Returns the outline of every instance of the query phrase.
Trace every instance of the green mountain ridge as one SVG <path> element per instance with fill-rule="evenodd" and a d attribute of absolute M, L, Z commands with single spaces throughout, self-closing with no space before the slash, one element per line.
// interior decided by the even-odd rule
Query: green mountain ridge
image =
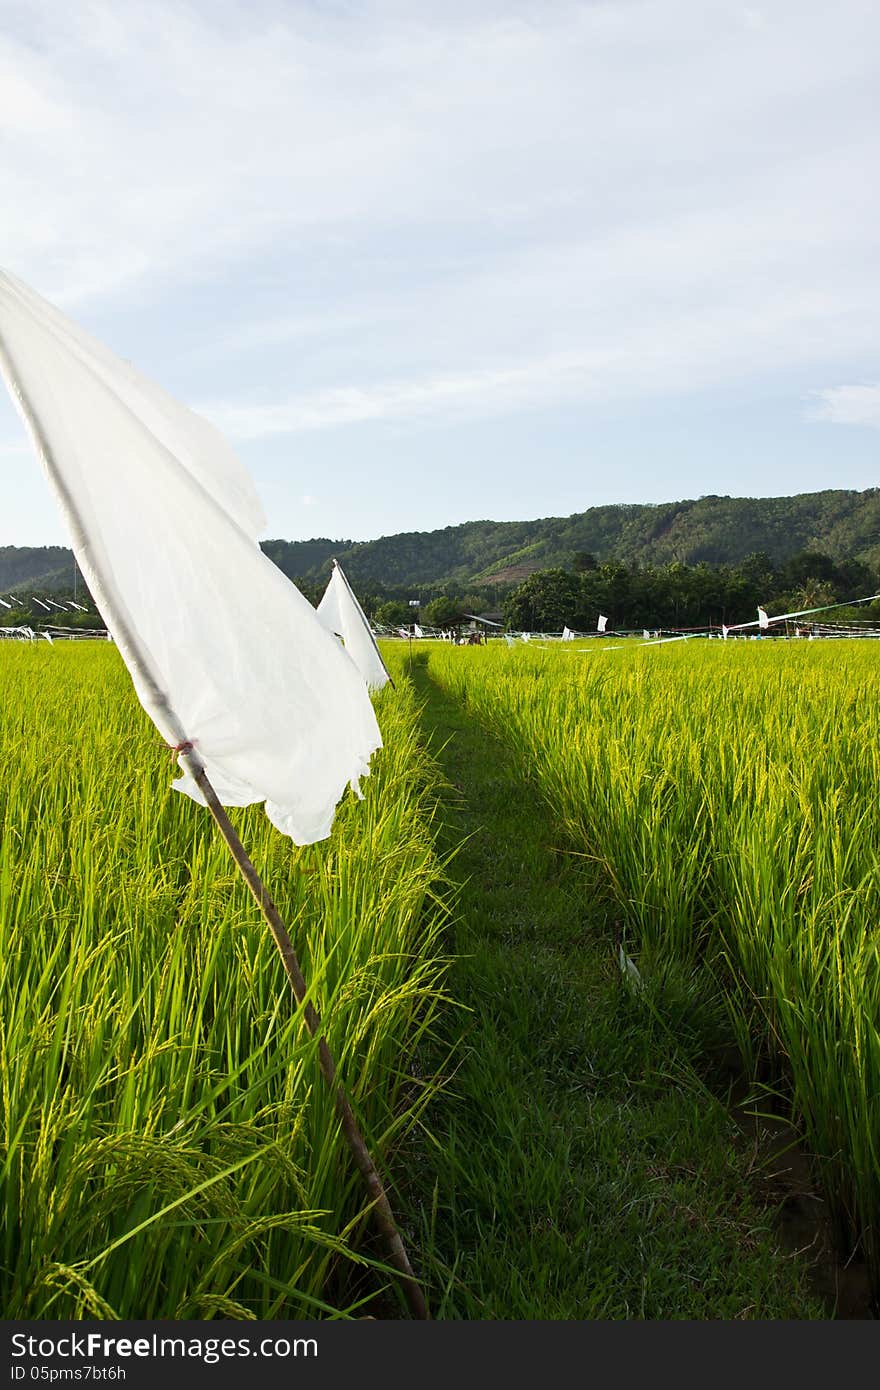
<path fill-rule="evenodd" d="M 688 564 L 737 565 L 748 555 L 763 551 L 777 565 L 803 550 L 820 551 L 837 560 L 857 559 L 880 569 L 880 487 L 863 491 L 834 490 L 763 499 L 716 496 L 658 504 L 618 504 L 591 508 L 578 514 L 519 522 L 473 521 L 432 531 L 402 533 L 364 542 L 324 538 L 293 542 L 276 539 L 262 542 L 263 551 L 290 577 L 318 585 L 327 579 L 331 558 L 337 557 L 354 583 L 379 587 L 514 584 L 535 569 L 571 566 L 578 551 L 593 555 L 599 562 L 613 560 L 642 565 Z M 0 593 L 24 584 L 46 592 L 69 592 L 74 568 L 71 551 L 57 547 L 0 547 Z"/>
<path fill-rule="evenodd" d="M 598 507 L 565 518 L 553 517 L 524 522 L 474 521 L 429 532 L 410 532 L 357 543 L 341 541 L 265 542 L 263 547 L 289 576 L 316 582 L 326 575 L 330 557 L 335 556 L 355 583 L 388 586 L 462 584 L 483 584 L 505 579 L 505 570 L 570 567 L 577 552 L 591 553 L 599 562 L 613 560 L 658 566 L 674 562 L 736 565 L 752 553 L 764 552 L 777 564 L 804 550 L 822 551 L 837 560 L 856 559 L 880 568 L 880 488 L 863 491 L 834 490 L 784 497 L 757 499 L 713 496 L 660 504 L 623 504 Z M 513 583 L 524 575 L 509 576 Z"/>

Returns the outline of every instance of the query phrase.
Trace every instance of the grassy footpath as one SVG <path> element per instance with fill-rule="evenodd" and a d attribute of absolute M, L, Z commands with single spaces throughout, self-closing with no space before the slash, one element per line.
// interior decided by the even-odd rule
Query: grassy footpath
<path fill-rule="evenodd" d="M 693 1001 L 683 989 L 678 1018 L 665 991 L 662 1023 L 648 996 L 628 992 L 613 956 L 606 901 L 583 862 L 558 851 L 548 813 L 509 751 L 492 739 L 432 682 L 418 659 L 411 674 L 425 705 L 423 723 L 450 785 L 447 806 L 449 844 L 469 836 L 450 867 L 461 888 L 452 947 L 459 957 L 448 986 L 465 1011 L 448 1013 L 448 1044 L 457 1040 L 457 1069 L 444 1097 L 434 1103 L 412 1183 L 406 1195 L 437 1317 L 518 1319 L 637 1318 L 808 1318 L 826 1315 L 806 1290 L 803 1267 L 779 1252 L 772 1216 L 751 1195 L 747 1156 L 724 1107 L 704 1088 L 693 1067 L 701 1043 L 690 1022 Z"/>

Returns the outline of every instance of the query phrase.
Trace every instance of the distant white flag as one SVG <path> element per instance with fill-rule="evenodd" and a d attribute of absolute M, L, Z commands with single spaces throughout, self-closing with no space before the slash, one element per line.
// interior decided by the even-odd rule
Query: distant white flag
<path fill-rule="evenodd" d="M 388 682 L 389 676 L 366 617 L 347 579 L 338 563 L 334 560 L 332 573 L 326 589 L 317 609 L 318 619 L 328 631 L 341 637 L 346 651 L 370 689 L 379 690 Z"/>
<path fill-rule="evenodd" d="M 769 617 L 765 610 L 759 606 L 757 610 L 758 614 L 758 625 L 762 630 L 769 628 Z"/>
<path fill-rule="evenodd" d="M 505 633 L 504 638 L 508 648 L 512 648 L 515 644 L 513 636 L 509 633 Z"/>
<path fill-rule="evenodd" d="M 650 639 L 650 633 L 648 629 L 643 629 L 643 637 L 646 641 Z"/>
<path fill-rule="evenodd" d="M 725 641 L 728 636 L 729 630 L 728 626 L 722 623 L 722 636 Z"/>
<path fill-rule="evenodd" d="M 564 626 L 561 640 L 565 642 L 569 642 L 574 640 L 574 633 L 566 626 Z"/>
<path fill-rule="evenodd" d="M 422 628 L 417 624 L 413 624 L 413 633 L 414 637 L 419 639 L 423 638 L 424 634 Z"/>
<path fill-rule="evenodd" d="M 607 616 L 599 614 L 597 626 L 597 631 L 601 633 L 605 632 L 608 619 Z"/>
<path fill-rule="evenodd" d="M 521 635 L 521 640 L 525 643 L 530 642 L 530 633 L 524 632 Z"/>
<path fill-rule="evenodd" d="M 53 643 L 53 638 L 49 633 L 44 631 L 41 635 L 45 638 L 50 645 L 54 644 Z"/>
<path fill-rule="evenodd" d="M 329 834 L 337 801 L 349 782 L 356 786 L 381 738 L 366 687 L 350 659 L 320 624 L 311 605 L 260 550 L 256 540 L 265 520 L 249 476 L 216 430 L 145 379 L 13 277 L 0 272 L 0 369 L 28 428 L 68 527 L 79 568 L 132 676 L 138 697 L 166 740 L 177 749 L 190 743 L 224 805 L 264 802 L 270 820 L 299 844 L 315 842 Z M 185 769 L 175 788 L 203 802 L 196 780 Z"/>

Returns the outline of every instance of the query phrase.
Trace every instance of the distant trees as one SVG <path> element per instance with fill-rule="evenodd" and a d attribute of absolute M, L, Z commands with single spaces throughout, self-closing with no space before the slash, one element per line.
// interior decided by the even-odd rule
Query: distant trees
<path fill-rule="evenodd" d="M 443 629 L 458 626 L 463 622 L 465 609 L 461 601 L 444 595 L 428 602 L 421 611 L 423 621 L 429 626 Z"/>
<path fill-rule="evenodd" d="M 412 611 L 406 602 L 398 600 L 390 600 L 376 605 L 372 615 L 376 622 L 386 626 L 395 627 L 410 623 Z"/>
<path fill-rule="evenodd" d="M 573 554 L 572 568 L 577 573 L 595 570 L 598 566 L 598 562 L 596 558 L 592 553 L 586 551 L 578 550 Z"/>
<path fill-rule="evenodd" d="M 643 627 L 694 628 L 711 624 L 747 622 L 754 618 L 758 604 L 768 607 L 770 614 L 861 598 L 880 589 L 880 577 L 861 561 L 838 562 L 818 551 L 803 551 L 777 567 L 766 553 L 754 552 L 738 566 L 687 565 L 677 562 L 658 567 L 612 562 L 574 571 L 557 568 L 536 572 L 509 594 L 504 607 L 505 622 L 512 629 L 559 631 L 563 626 L 594 631 L 600 611 L 609 617 L 611 626 L 630 629 Z"/>

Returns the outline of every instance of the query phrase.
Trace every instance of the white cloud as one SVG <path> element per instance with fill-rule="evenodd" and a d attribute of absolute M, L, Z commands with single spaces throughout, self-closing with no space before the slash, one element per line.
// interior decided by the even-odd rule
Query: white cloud
<path fill-rule="evenodd" d="M 269 404 L 235 405 L 208 403 L 198 408 L 221 429 L 240 441 L 324 429 L 371 421 L 395 420 L 460 410 L 482 413 L 534 404 L 557 395 L 583 394 L 589 390 L 591 372 L 602 363 L 583 354 L 561 355 L 518 365 L 478 370 L 468 373 L 392 381 L 318 391 Z"/>
<path fill-rule="evenodd" d="M 818 403 L 810 412 L 809 419 L 852 425 L 858 425 L 880 428 L 880 383 L 860 385 L 847 385 L 816 391 L 814 395 Z"/>

